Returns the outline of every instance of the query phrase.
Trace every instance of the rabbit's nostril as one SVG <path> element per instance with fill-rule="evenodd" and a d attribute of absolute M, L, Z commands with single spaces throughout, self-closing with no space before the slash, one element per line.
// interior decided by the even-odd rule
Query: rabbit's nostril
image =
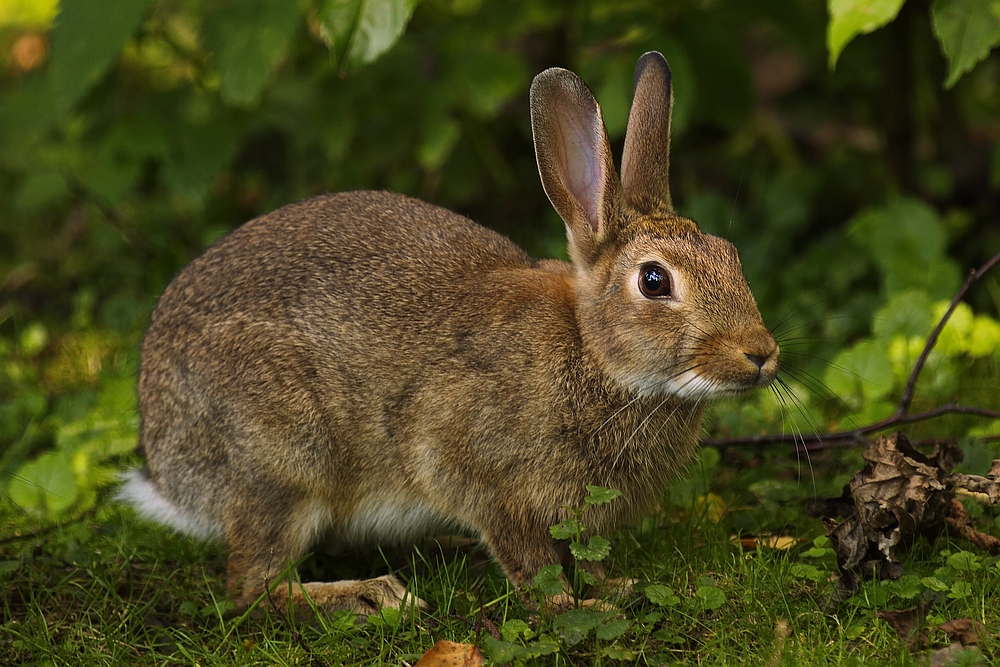
<path fill-rule="evenodd" d="M 768 357 L 765 356 L 747 353 L 744 353 L 744 356 L 749 360 L 756 365 L 758 369 L 762 368 Z"/>

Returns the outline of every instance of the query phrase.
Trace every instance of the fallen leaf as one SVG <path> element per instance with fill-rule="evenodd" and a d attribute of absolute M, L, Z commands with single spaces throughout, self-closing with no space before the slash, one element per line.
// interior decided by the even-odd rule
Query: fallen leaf
<path fill-rule="evenodd" d="M 930 606 L 930 602 L 923 602 L 912 608 L 896 611 L 876 611 L 876 617 L 885 621 L 891 625 L 901 637 L 906 641 L 911 652 L 922 649 L 926 644 L 927 638 L 927 631 L 922 627 Z"/>
<path fill-rule="evenodd" d="M 790 536 L 774 536 L 740 537 L 733 535 L 730 539 L 731 543 L 738 544 L 745 549 L 763 549 L 788 550 L 797 545 L 808 541 L 803 538 L 797 538 Z"/>
<path fill-rule="evenodd" d="M 482 667 L 484 663 L 483 656 L 476 645 L 457 643 L 445 640 L 439 640 L 433 647 L 426 652 L 416 664 L 415 667 Z"/>
<path fill-rule="evenodd" d="M 942 525 L 953 496 L 949 474 L 962 457 L 962 450 L 952 445 L 938 445 L 929 456 L 917 451 L 901 432 L 891 436 L 876 438 L 863 453 L 866 464 L 862 470 L 856 472 L 840 498 L 827 507 L 854 508 L 841 523 L 828 516 L 823 519 L 842 574 L 839 585 L 848 595 L 859 588 L 859 580 L 876 575 L 883 579 L 896 579 L 902 574 L 902 567 L 896 558 L 895 549 L 904 536 Z"/>
<path fill-rule="evenodd" d="M 946 633 L 949 638 L 952 642 L 959 642 L 964 646 L 977 644 L 990 639 L 991 634 L 984 624 L 976 620 L 964 618 L 959 618 L 940 625 L 937 628 Z"/>

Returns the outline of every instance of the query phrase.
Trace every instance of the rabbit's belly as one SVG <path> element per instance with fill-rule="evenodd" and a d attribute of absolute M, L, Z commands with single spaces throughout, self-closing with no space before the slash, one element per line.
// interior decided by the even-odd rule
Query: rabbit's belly
<path fill-rule="evenodd" d="M 406 544 L 445 528 L 454 527 L 455 522 L 447 519 L 421 500 L 411 497 L 383 497 L 366 498 L 356 508 L 348 520 L 346 529 L 340 540 L 348 544 L 367 545 L 378 543 L 389 544 Z"/>

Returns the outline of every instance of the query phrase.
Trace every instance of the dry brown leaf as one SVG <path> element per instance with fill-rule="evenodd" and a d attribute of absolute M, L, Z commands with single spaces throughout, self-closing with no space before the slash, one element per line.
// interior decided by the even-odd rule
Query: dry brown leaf
<path fill-rule="evenodd" d="M 989 639 L 991 635 L 986 626 L 982 623 L 973 619 L 959 618 L 940 625 L 938 629 L 946 633 L 949 638 L 952 642 L 959 642 L 964 646 L 977 644 Z"/>
<path fill-rule="evenodd" d="M 906 640 L 911 652 L 919 650 L 925 646 L 927 641 L 927 633 L 923 626 L 924 620 L 930 607 L 930 603 L 924 602 L 910 609 L 895 611 L 876 611 L 876 617 L 886 621 L 895 629 L 902 639 Z"/>
<path fill-rule="evenodd" d="M 773 536 L 741 537 L 733 535 L 730 539 L 731 543 L 738 544 L 745 549 L 763 549 L 788 550 L 797 545 L 808 541 L 803 538 L 797 538 L 790 536 Z"/>
<path fill-rule="evenodd" d="M 937 445 L 929 456 L 915 449 L 901 432 L 872 441 L 863 454 L 867 465 L 856 473 L 839 498 L 813 504 L 806 509 L 812 516 L 822 516 L 836 554 L 841 574 L 837 598 L 842 600 L 858 589 L 860 579 L 877 575 L 883 579 L 896 579 L 903 573 L 894 551 L 904 537 L 938 529 L 946 524 L 952 533 L 994 553 L 1000 552 L 1000 540 L 971 528 L 963 507 L 953 498 L 958 489 L 991 503 L 1000 502 L 1000 460 L 994 461 L 989 475 L 985 477 L 951 472 L 962 457 L 961 449 L 951 444 Z M 846 516 L 843 521 L 834 520 L 838 516 Z"/>
<path fill-rule="evenodd" d="M 482 667 L 484 663 L 483 656 L 476 645 L 457 643 L 445 640 L 439 640 L 433 647 L 426 652 L 416 664 L 415 667 Z"/>

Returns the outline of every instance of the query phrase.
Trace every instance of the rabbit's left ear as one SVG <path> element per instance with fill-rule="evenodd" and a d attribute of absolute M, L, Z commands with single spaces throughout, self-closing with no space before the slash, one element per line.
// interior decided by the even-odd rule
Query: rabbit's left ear
<path fill-rule="evenodd" d="M 642 213 L 673 212 L 668 180 L 669 162 L 670 122 L 672 99 L 671 71 L 666 60 L 659 52 L 651 51 L 640 57 L 635 68 L 633 101 L 628 122 L 622 162 L 621 180 L 625 199 L 631 207 Z"/>
<path fill-rule="evenodd" d="M 588 264 L 593 260 L 597 247 L 613 234 L 622 206 L 621 190 L 600 109 L 590 89 L 572 72 L 559 68 L 551 68 L 536 76 L 530 90 L 531 119 L 537 162 L 544 190 L 567 226 L 571 257 L 577 262 Z"/>

